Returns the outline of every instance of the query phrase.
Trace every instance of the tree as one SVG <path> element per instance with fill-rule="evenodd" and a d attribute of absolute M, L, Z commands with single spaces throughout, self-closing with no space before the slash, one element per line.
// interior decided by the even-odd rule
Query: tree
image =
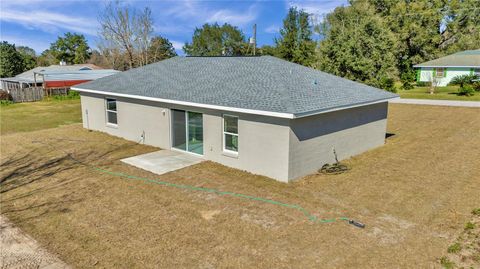
<path fill-rule="evenodd" d="M 109 57 L 115 57 L 109 60 L 118 64 L 118 60 L 122 59 L 126 60 L 126 64 L 128 68 L 145 65 L 151 62 L 148 51 L 151 44 L 151 36 L 153 32 L 153 20 L 151 15 L 151 11 L 148 7 L 144 9 L 142 13 L 138 14 L 136 9 L 129 6 L 123 6 L 118 2 L 109 2 L 99 17 L 99 22 L 101 26 L 99 48 Z M 127 57 L 118 57 L 122 55 Z"/>
<path fill-rule="evenodd" d="M 45 49 L 37 59 L 37 65 L 40 66 L 48 66 L 59 63 L 50 49 Z"/>
<path fill-rule="evenodd" d="M 374 6 L 376 13 L 387 22 L 386 26 L 395 34 L 399 41 L 396 50 L 397 68 L 401 76 L 402 82 L 413 82 L 415 78 L 412 65 L 463 50 L 480 48 L 480 9 L 478 9 L 479 0 L 451 0 L 447 1 L 441 0 L 420 1 L 404 0 L 399 1 L 381 0 L 366 0 Z M 364 0 L 353 1 L 352 6 L 356 5 Z"/>
<path fill-rule="evenodd" d="M 449 84 L 452 85 L 459 85 L 460 87 L 464 87 L 464 85 L 470 85 L 475 83 L 479 78 L 479 76 L 474 74 L 472 75 L 462 75 L 456 76 L 451 80 Z"/>
<path fill-rule="evenodd" d="M 62 60 L 69 64 L 80 64 L 84 63 L 89 59 L 90 55 L 90 49 L 88 45 L 87 41 L 83 35 L 67 32 L 64 37 L 60 37 L 53 43 L 51 45 L 49 50 L 58 62 L 62 61 Z"/>
<path fill-rule="evenodd" d="M 370 85 L 390 90 L 392 90 L 393 80 L 396 76 L 396 58 L 394 53 L 397 46 L 396 38 L 388 28 L 385 21 L 381 17 L 377 15 L 375 9 L 369 4 L 365 2 L 353 2 L 351 6 L 337 8 L 326 17 L 326 22 L 318 29 L 323 29 L 325 38 L 319 43 L 319 60 L 316 66 L 320 69 L 333 74 L 350 79 L 364 82 Z"/>
<path fill-rule="evenodd" d="M 463 50 L 476 49 L 480 48 L 480 15 L 479 0 L 452 0 L 447 2 L 446 15 L 445 19 L 446 25 L 441 33 L 442 37 L 440 47 L 444 52 L 445 54 L 449 54 Z"/>
<path fill-rule="evenodd" d="M 151 39 L 150 44 L 150 45 L 147 50 L 149 63 L 151 63 L 166 59 L 173 57 L 177 55 L 174 48 L 172 44 L 168 39 L 161 36 L 156 36 Z"/>
<path fill-rule="evenodd" d="M 14 44 L 11 44 L 6 41 L 2 41 L 0 44 L 0 78 L 8 77 L 12 77 L 24 71 L 24 64 L 22 56 L 16 49 Z"/>
<path fill-rule="evenodd" d="M 275 42 L 277 47 L 276 51 L 279 57 L 292 62 L 308 66 L 312 65 L 315 61 L 315 43 L 312 39 L 312 28 L 309 22 L 309 16 L 305 11 L 292 7 L 289 11 L 283 22 L 283 27 L 280 31 L 281 38 L 275 39 Z"/>
<path fill-rule="evenodd" d="M 35 50 L 32 49 L 32 48 L 25 46 L 17 46 L 16 49 L 19 52 L 23 59 L 23 71 L 26 71 L 34 68 L 37 64 L 37 60 Z"/>
<path fill-rule="evenodd" d="M 96 65 L 97 66 L 104 68 L 109 68 L 111 67 L 108 61 L 105 56 L 101 54 L 98 50 L 93 50 L 91 53 L 90 59 L 87 62 L 87 63 Z"/>
<path fill-rule="evenodd" d="M 264 55 L 277 56 L 278 52 L 277 53 L 277 48 L 273 46 L 268 45 L 264 45 L 258 49 L 258 54 L 260 55 Z"/>
<path fill-rule="evenodd" d="M 247 46 L 243 32 L 236 27 L 226 23 L 221 26 L 216 23 L 212 24 L 207 24 L 202 25 L 202 28 L 196 28 L 193 35 L 191 43 L 186 43 L 183 48 L 184 52 L 188 55 L 193 56 L 219 56 L 221 55 L 230 56 L 245 55 Z"/>

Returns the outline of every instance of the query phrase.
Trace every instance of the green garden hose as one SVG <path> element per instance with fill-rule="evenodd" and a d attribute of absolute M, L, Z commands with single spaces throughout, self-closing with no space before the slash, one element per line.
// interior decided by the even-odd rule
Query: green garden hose
<path fill-rule="evenodd" d="M 258 197 L 237 193 L 226 191 L 222 191 L 212 188 L 198 187 L 189 185 L 179 184 L 169 182 L 139 177 L 119 172 L 115 172 L 99 167 L 91 165 L 77 159 L 67 152 L 62 149 L 59 149 L 52 145 L 39 141 L 32 141 L 35 143 L 39 143 L 47 145 L 55 149 L 63 152 L 74 161 L 82 165 L 89 167 L 98 172 L 128 179 L 135 180 L 181 189 L 196 191 L 200 191 L 217 194 L 218 195 L 226 195 L 240 198 L 272 204 L 300 211 L 310 222 L 317 223 L 331 223 L 337 221 L 345 221 L 360 228 L 364 228 L 366 226 L 359 222 L 350 219 L 346 217 L 333 218 L 329 219 L 320 219 L 312 214 L 301 206 L 294 204 L 290 204 L 264 198 Z"/>

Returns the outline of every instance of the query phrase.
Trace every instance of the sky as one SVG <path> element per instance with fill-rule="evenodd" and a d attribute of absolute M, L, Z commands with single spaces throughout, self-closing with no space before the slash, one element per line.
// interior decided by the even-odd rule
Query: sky
<path fill-rule="evenodd" d="M 237 1 L 218 0 L 214 1 L 186 0 L 171 1 L 163 0 L 150 1 L 126 0 L 121 3 L 141 10 L 145 7 L 149 7 L 152 11 L 155 34 L 167 37 L 179 54 L 183 55 L 182 47 L 185 42 L 189 42 L 196 27 L 200 28 L 203 24 L 218 22 L 219 24 L 228 23 L 238 27 L 242 30 L 247 38 L 252 36 L 253 25 L 257 23 L 257 46 L 274 43 L 274 38 L 279 36 L 279 30 L 289 8 L 295 6 L 306 11 L 318 20 L 338 6 L 347 5 L 347 0 L 318 0 L 314 1 L 284 0 L 263 1 L 259 0 Z M 27 46 L 33 48 L 38 54 L 49 47 L 57 38 L 67 32 L 72 32 L 85 35 L 91 48 L 96 48 L 98 40 L 97 34 L 99 30 L 98 17 L 108 0 L 0 0 L 0 36 L 2 41 L 7 41 L 18 46 Z"/>

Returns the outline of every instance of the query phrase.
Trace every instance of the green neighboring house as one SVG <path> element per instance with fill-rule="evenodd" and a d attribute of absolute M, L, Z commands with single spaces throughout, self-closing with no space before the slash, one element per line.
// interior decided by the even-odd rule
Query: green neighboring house
<path fill-rule="evenodd" d="M 471 75 L 475 74 L 480 76 L 480 49 L 475 50 L 468 50 L 456 53 L 420 64 L 414 66 L 417 72 L 416 80 L 419 82 L 432 82 L 437 86 L 447 86 L 448 84 L 454 77 L 462 75 Z"/>

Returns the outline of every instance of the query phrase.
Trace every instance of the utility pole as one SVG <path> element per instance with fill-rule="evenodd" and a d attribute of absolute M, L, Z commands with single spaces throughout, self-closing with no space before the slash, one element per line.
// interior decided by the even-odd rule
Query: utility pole
<path fill-rule="evenodd" d="M 254 24 L 253 29 L 253 40 L 254 38 L 253 42 L 254 40 L 253 45 L 253 54 L 255 57 L 256 53 L 256 27 L 257 29 L 256 24 Z"/>

